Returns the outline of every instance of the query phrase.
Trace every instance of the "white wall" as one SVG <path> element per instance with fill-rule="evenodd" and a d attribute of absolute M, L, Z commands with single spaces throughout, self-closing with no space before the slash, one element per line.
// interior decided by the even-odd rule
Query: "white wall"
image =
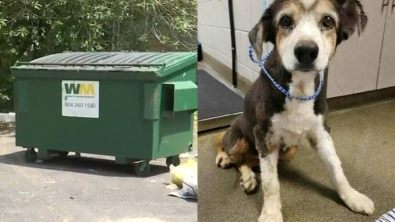
<path fill-rule="evenodd" d="M 198 37 L 202 45 L 203 51 L 224 64 L 230 68 L 232 64 L 231 47 L 231 40 L 229 16 L 228 4 L 228 0 L 198 0 Z M 237 72 L 252 82 L 258 77 L 259 67 L 255 64 L 251 62 L 248 53 L 250 44 L 248 38 L 248 33 L 259 20 L 263 12 L 263 0 L 233 0 L 234 20 L 235 25 L 237 68 Z M 267 7 L 274 1 L 272 0 L 267 0 Z"/>
<path fill-rule="evenodd" d="M 340 45 L 336 52 L 336 54 L 330 65 L 328 80 L 328 98 L 343 96 L 358 93 L 377 90 L 376 84 L 378 79 L 378 72 L 385 72 L 379 69 L 383 40 L 384 26 L 392 23 L 386 22 L 386 14 L 381 12 L 381 4 L 377 4 L 376 0 L 360 0 L 364 3 L 364 8 L 369 18 L 369 22 L 363 34 L 361 40 L 356 33 L 348 40 Z M 203 51 L 221 62 L 231 69 L 231 41 L 228 6 L 228 0 L 198 0 L 198 37 L 202 45 Z M 233 0 L 234 18 L 236 33 L 237 69 L 238 74 L 245 77 L 252 82 L 258 77 L 259 66 L 251 62 L 248 53 L 250 44 L 248 40 L 248 33 L 259 20 L 263 12 L 263 0 Z M 388 68 L 385 75 L 392 75 L 391 69 Z M 274 0 L 267 0 L 267 7 L 269 7 Z M 272 48 L 270 43 L 266 48 Z M 390 11 L 387 16 L 391 16 Z"/>

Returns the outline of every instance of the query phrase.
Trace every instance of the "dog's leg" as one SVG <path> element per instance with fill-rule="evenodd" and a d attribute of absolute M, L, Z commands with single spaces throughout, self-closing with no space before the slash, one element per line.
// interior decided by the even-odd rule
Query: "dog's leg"
<path fill-rule="evenodd" d="M 216 159 L 215 161 L 217 166 L 219 166 L 224 169 L 229 167 L 230 166 L 232 162 L 229 156 L 224 150 L 222 145 L 222 141 L 225 134 L 226 133 L 220 133 L 216 138 L 216 146 L 217 154 Z"/>
<path fill-rule="evenodd" d="M 288 146 L 286 150 L 280 149 L 279 154 L 279 164 L 285 164 L 290 162 L 294 156 L 297 151 L 297 146 L 290 146 L 289 148 Z"/>
<path fill-rule="evenodd" d="M 254 127 L 254 134 L 256 143 L 256 147 L 259 153 L 260 157 L 261 180 L 263 192 L 264 201 L 261 213 L 258 219 L 258 222 L 281 222 L 283 221 L 281 209 L 280 190 L 280 186 L 278 178 L 277 170 L 277 166 L 279 155 L 279 147 L 277 143 L 273 141 L 274 136 L 269 133 L 265 132 L 261 127 Z"/>
<path fill-rule="evenodd" d="M 283 220 L 281 211 L 280 188 L 277 171 L 277 166 L 279 151 L 278 149 L 271 151 L 266 157 L 260 159 L 261 176 L 264 200 L 263 208 L 262 209 L 261 214 L 258 219 L 258 222 L 282 222 Z"/>
<path fill-rule="evenodd" d="M 374 211 L 374 203 L 368 197 L 352 188 L 347 179 L 343 171 L 340 160 L 337 154 L 334 146 L 333 141 L 329 133 L 325 130 L 324 126 L 320 125 L 314 132 L 311 132 L 311 136 L 310 141 L 314 147 L 314 144 L 318 153 L 325 165 L 330 174 L 331 181 L 338 193 L 341 198 L 346 204 L 349 208 L 355 212 L 371 215 Z"/>
<path fill-rule="evenodd" d="M 224 169 L 228 168 L 232 163 L 231 159 L 230 158 L 224 151 L 221 151 L 217 153 L 216 160 L 216 165 L 219 166 Z"/>
<path fill-rule="evenodd" d="M 236 164 L 238 169 L 241 174 L 240 180 L 240 184 L 244 192 L 249 193 L 255 190 L 258 184 L 257 180 L 256 175 L 252 170 L 252 168 L 259 166 L 259 158 L 252 153 L 251 152 L 249 142 L 245 138 L 241 138 L 237 140 L 237 141 L 234 147 L 229 151 L 229 155 L 232 161 Z"/>
<path fill-rule="evenodd" d="M 241 186 L 243 191 L 247 193 L 249 193 L 255 190 L 257 186 L 258 182 L 257 183 L 256 175 L 252 170 L 249 164 L 242 164 L 238 166 L 238 169 L 241 174 L 240 181 L 240 186 Z"/>

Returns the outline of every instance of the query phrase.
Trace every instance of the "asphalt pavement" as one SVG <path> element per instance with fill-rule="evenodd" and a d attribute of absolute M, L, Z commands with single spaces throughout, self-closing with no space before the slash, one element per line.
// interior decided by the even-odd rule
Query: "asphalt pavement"
<path fill-rule="evenodd" d="M 24 158 L 24 149 L 15 146 L 15 138 L 14 131 L 2 129 L 0 133 L 0 222 L 118 222 L 190 222 L 197 221 L 197 201 L 190 201 L 166 195 L 172 191 L 166 188 L 170 181 L 170 175 L 164 159 L 156 160 L 151 162 L 152 177 L 140 178 L 135 175 L 131 166 L 115 164 L 114 158 L 110 157 L 82 154 L 82 157 L 76 157 L 73 153 L 63 160 L 57 160 L 50 162 L 27 163 Z M 194 149 L 192 153 L 196 153 L 196 143 Z"/>

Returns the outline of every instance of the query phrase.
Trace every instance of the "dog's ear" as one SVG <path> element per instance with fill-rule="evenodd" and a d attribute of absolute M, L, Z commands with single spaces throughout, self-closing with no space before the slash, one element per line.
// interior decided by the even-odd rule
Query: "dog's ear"
<path fill-rule="evenodd" d="M 361 0 L 336 0 L 340 6 L 341 7 L 340 16 L 341 29 L 340 31 L 341 36 L 341 40 L 346 40 L 352 36 L 352 35 L 355 31 L 357 28 L 358 34 L 359 38 L 360 37 L 366 26 L 368 21 L 368 17 L 367 16 L 363 9 L 363 7 L 360 1 Z"/>
<path fill-rule="evenodd" d="M 254 50 L 259 60 L 262 56 L 263 51 L 262 47 L 264 42 L 272 42 L 274 45 L 274 31 L 272 21 L 273 23 L 273 16 L 272 9 L 268 8 L 263 15 L 260 20 L 253 28 L 249 33 L 248 35 L 250 43 Z"/>

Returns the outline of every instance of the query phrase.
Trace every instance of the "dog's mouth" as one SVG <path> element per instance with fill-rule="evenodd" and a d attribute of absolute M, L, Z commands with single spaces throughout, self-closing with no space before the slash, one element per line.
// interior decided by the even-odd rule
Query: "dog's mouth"
<path fill-rule="evenodd" d="M 311 64 L 312 65 L 305 65 L 300 64 L 296 65 L 296 67 L 294 71 L 309 73 L 314 72 L 319 72 L 319 71 L 315 66 Z"/>

